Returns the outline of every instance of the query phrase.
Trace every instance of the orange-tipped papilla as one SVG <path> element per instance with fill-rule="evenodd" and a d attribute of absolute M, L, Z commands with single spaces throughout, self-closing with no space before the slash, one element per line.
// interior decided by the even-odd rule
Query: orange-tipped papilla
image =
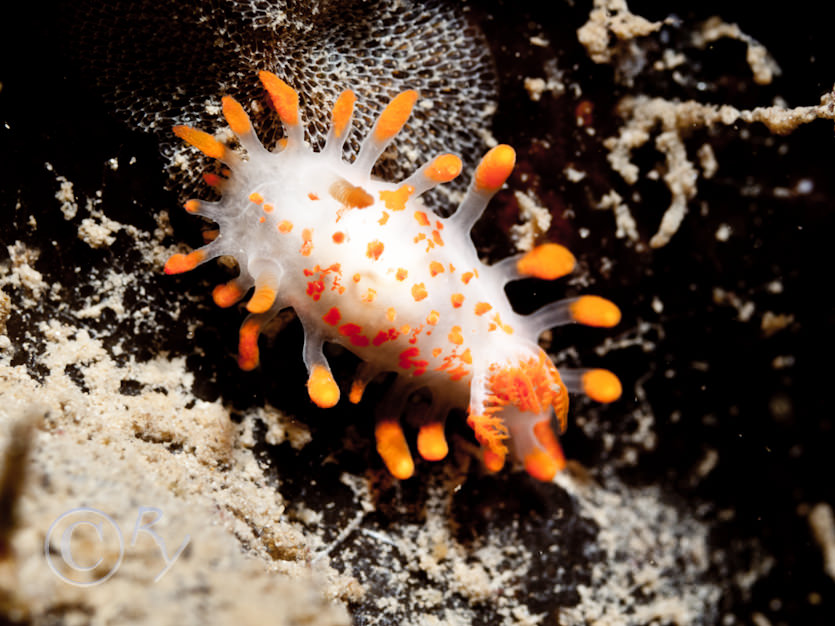
<path fill-rule="evenodd" d="M 576 262 L 574 255 L 564 246 L 554 243 L 547 243 L 535 247 L 519 259 L 516 266 L 519 275 L 549 280 L 553 280 L 570 274 L 574 269 Z"/>
<path fill-rule="evenodd" d="M 367 384 L 367 382 L 358 378 L 353 381 L 349 395 L 349 401 L 354 404 L 358 404 L 361 400 L 364 394 Z"/>
<path fill-rule="evenodd" d="M 506 455 L 492 451 L 488 448 L 483 448 L 483 461 L 486 468 L 489 472 L 494 473 L 499 472 L 503 467 L 505 463 Z"/>
<path fill-rule="evenodd" d="M 314 403 L 321 408 L 330 408 L 336 405 L 340 397 L 340 390 L 331 373 L 326 367 L 320 364 L 314 364 L 311 370 L 307 385 L 309 396 Z"/>
<path fill-rule="evenodd" d="M 201 151 L 207 156 L 220 160 L 224 158 L 227 149 L 226 146 L 211 135 L 203 131 L 186 126 L 178 125 L 173 127 L 173 131 L 175 135 Z"/>
<path fill-rule="evenodd" d="M 245 320 L 240 329 L 239 334 L 238 359 L 238 364 L 241 370 L 250 371 L 257 367 L 259 360 L 258 338 L 261 328 L 261 323 L 257 317 L 250 317 Z"/>
<path fill-rule="evenodd" d="M 462 162 L 460 158 L 453 154 L 447 153 L 438 156 L 429 163 L 425 168 L 423 173 L 425 177 L 434 183 L 442 183 L 451 181 L 460 174 L 462 167 Z"/>
<path fill-rule="evenodd" d="M 394 97 L 381 114 L 374 128 L 374 138 L 376 142 L 381 143 L 387 142 L 399 132 L 408 119 L 418 96 L 417 92 L 413 90 L 407 90 Z"/>
<path fill-rule="evenodd" d="M 561 468 L 559 462 L 543 450 L 539 448 L 535 448 L 525 456 L 524 465 L 527 472 L 533 477 L 541 481 L 550 482 Z"/>
<path fill-rule="evenodd" d="M 249 117 L 240 104 L 235 99 L 230 96 L 224 96 L 222 99 L 222 110 L 225 118 L 229 126 L 233 132 L 240 136 L 248 134 L 252 131 L 252 126 Z"/>
<path fill-rule="evenodd" d="M 554 432 L 551 427 L 550 420 L 546 419 L 535 424 L 533 431 L 536 438 L 546 451 L 557 464 L 557 471 L 561 471 L 565 466 L 565 458 L 561 447 Z"/>
<path fill-rule="evenodd" d="M 264 87 L 270 96 L 274 106 L 283 124 L 289 127 L 299 125 L 299 97 L 297 92 L 285 82 L 274 74 L 267 71 L 260 71 L 259 77 Z"/>
<path fill-rule="evenodd" d="M 583 373 L 582 380 L 583 392 L 596 402 L 609 403 L 619 399 L 622 393 L 622 386 L 616 375 L 609 371 L 604 369 L 592 369 Z"/>
<path fill-rule="evenodd" d="M 618 324 L 621 318 L 621 313 L 618 307 L 612 302 L 602 297 L 587 295 L 578 298 L 570 304 L 570 312 L 573 319 L 577 322 L 588 326 L 599 327 L 612 327 Z"/>
<path fill-rule="evenodd" d="M 392 420 L 381 420 L 376 424 L 375 434 L 377 450 L 389 471 L 394 477 L 403 480 L 410 478 L 414 472 L 414 463 L 399 422 Z"/>
<path fill-rule="evenodd" d="M 245 292 L 241 288 L 236 281 L 233 280 L 225 284 L 218 285 L 214 288 L 212 293 L 213 299 L 216 305 L 222 308 L 227 308 L 238 302 L 243 296 Z"/>
<path fill-rule="evenodd" d="M 263 313 L 270 309 L 275 301 L 277 294 L 275 288 L 271 285 L 265 285 L 257 287 L 252 297 L 247 304 L 246 309 L 252 313 Z"/>
<path fill-rule="evenodd" d="M 165 274 L 177 274 L 189 271 L 193 269 L 205 259 L 205 254 L 200 250 L 196 250 L 188 254 L 174 254 L 168 259 L 164 267 Z"/>
<path fill-rule="evenodd" d="M 444 432 L 444 426 L 443 422 L 432 422 L 421 426 L 418 434 L 417 443 L 418 451 L 422 458 L 428 461 L 437 461 L 445 458 L 448 453 L 448 446 Z"/>
<path fill-rule="evenodd" d="M 502 187 L 515 165 L 515 151 L 510 145 L 500 144 L 488 151 L 477 166 L 474 178 L 474 186 L 477 191 L 492 194 Z"/>
<path fill-rule="evenodd" d="M 332 128 L 335 137 L 341 139 L 345 131 L 353 113 L 354 105 L 357 98 L 352 90 L 347 90 L 342 92 L 333 106 L 332 115 Z"/>

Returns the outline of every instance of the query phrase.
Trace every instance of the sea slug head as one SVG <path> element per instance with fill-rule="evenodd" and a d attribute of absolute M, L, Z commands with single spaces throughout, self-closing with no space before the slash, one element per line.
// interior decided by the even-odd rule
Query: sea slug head
<path fill-rule="evenodd" d="M 516 351 L 512 356 L 491 362 L 473 377 L 468 421 L 483 449 L 485 466 L 492 472 L 502 468 L 508 455 L 522 463 L 529 474 L 540 480 L 549 481 L 565 466 L 565 459 L 552 426 L 555 419 L 561 433 L 565 428 L 569 403 L 568 390 L 557 369 L 542 349 L 532 344 Z"/>

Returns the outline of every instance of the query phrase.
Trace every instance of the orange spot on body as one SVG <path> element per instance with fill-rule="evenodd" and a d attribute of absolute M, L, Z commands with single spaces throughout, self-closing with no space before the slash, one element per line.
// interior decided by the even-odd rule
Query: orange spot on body
<path fill-rule="evenodd" d="M 384 244 L 378 240 L 373 240 L 368 244 L 367 249 L 366 256 L 371 259 L 378 260 L 384 250 Z"/>
<path fill-rule="evenodd" d="M 440 318 L 440 314 L 438 311 L 432 310 L 426 319 L 426 323 L 430 325 L 436 325 Z"/>
<path fill-rule="evenodd" d="M 277 227 L 280 232 L 286 234 L 291 232 L 293 228 L 293 223 L 287 220 L 282 220 Z"/>
<path fill-rule="evenodd" d="M 312 229 L 302 229 L 302 246 L 300 249 L 300 254 L 303 256 L 309 256 L 313 250 L 312 235 Z"/>
<path fill-rule="evenodd" d="M 445 269 L 442 263 L 435 261 L 431 261 L 429 267 L 431 276 L 435 276 L 445 271 Z"/>
<path fill-rule="evenodd" d="M 480 302 L 475 305 L 474 311 L 477 316 L 480 316 L 490 311 L 492 307 L 489 303 L 485 302 Z"/>
<path fill-rule="evenodd" d="M 383 210 L 381 218 L 378 221 L 379 225 L 384 225 L 388 222 L 390 215 L 390 214 Z"/>
<path fill-rule="evenodd" d="M 324 282 L 321 278 L 316 280 L 307 282 L 307 287 L 306 294 L 310 297 L 315 301 L 319 301 L 324 290 Z"/>
<path fill-rule="evenodd" d="M 318 201 L 319 199 L 318 195 L 317 195 L 314 193 L 310 192 L 309 194 L 308 192 L 308 198 L 312 201 Z"/>
<path fill-rule="evenodd" d="M 425 212 L 421 211 L 415 211 L 414 216 L 415 220 L 422 226 L 429 226 L 430 222 Z"/>
<path fill-rule="evenodd" d="M 258 205 L 263 204 L 264 200 L 263 196 L 260 193 L 256 192 L 252 192 L 248 197 L 249 201 L 253 203 Z"/>
<path fill-rule="evenodd" d="M 342 244 L 345 240 L 345 233 L 341 231 L 336 231 L 338 232 L 333 233 L 332 238 L 333 242 L 337 244 Z"/>
<path fill-rule="evenodd" d="M 362 347 L 369 345 L 370 341 L 366 336 L 362 335 L 362 327 L 353 323 L 346 323 L 339 327 L 338 330 L 343 336 L 347 337 L 352 345 Z"/>
<path fill-rule="evenodd" d="M 391 191 L 380 191 L 379 194 L 380 199 L 389 210 L 396 211 L 404 210 L 407 202 L 409 198 L 414 191 L 414 187 L 411 185 L 405 184 L 395 190 Z"/>
<path fill-rule="evenodd" d="M 423 282 L 413 285 L 411 290 L 412 296 L 416 302 L 425 299 L 428 295 L 428 293 Z"/>
<path fill-rule="evenodd" d="M 322 316 L 322 320 L 327 324 L 334 326 L 338 324 L 341 319 L 341 314 L 338 307 L 332 307 L 326 314 Z"/>
<path fill-rule="evenodd" d="M 395 276 L 398 281 L 402 281 L 406 279 L 408 276 L 408 270 L 407 270 L 403 268 L 399 268 L 396 272 Z"/>
<path fill-rule="evenodd" d="M 441 354 L 443 348 L 437 347 L 432 350 L 432 356 L 436 358 Z"/>
<path fill-rule="evenodd" d="M 369 303 L 373 302 L 376 297 L 376 290 L 369 288 L 368 288 L 366 293 L 362 298 L 362 300 Z"/>
<path fill-rule="evenodd" d="M 470 281 L 474 276 L 473 272 L 466 272 L 461 275 L 461 279 L 464 284 L 468 284 Z"/>
<path fill-rule="evenodd" d="M 386 311 L 386 317 L 389 322 L 393 322 L 395 320 L 396 316 L 396 311 L 393 307 L 389 307 Z"/>
<path fill-rule="evenodd" d="M 271 213 L 274 209 L 274 205 L 273 205 L 269 203 L 265 203 L 263 206 L 263 209 L 265 213 Z"/>
<path fill-rule="evenodd" d="M 451 303 L 454 308 L 460 308 L 463 304 L 465 298 L 464 298 L 463 294 L 459 293 L 454 293 L 451 297 Z"/>
<path fill-rule="evenodd" d="M 471 351 L 468 347 L 460 356 L 461 361 L 469 365 L 473 364 L 472 363 L 472 356 Z"/>
<path fill-rule="evenodd" d="M 464 340 L 461 331 L 461 327 L 456 325 L 451 330 L 448 335 L 448 340 L 452 343 L 456 345 L 462 345 Z"/>

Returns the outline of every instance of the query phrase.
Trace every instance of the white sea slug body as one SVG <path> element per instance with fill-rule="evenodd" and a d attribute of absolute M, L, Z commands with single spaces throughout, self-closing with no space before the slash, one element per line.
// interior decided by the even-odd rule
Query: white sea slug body
<path fill-rule="evenodd" d="M 570 392 L 581 391 L 604 403 L 620 397 L 618 378 L 606 370 L 585 370 L 560 373 L 536 342 L 541 331 L 573 321 L 596 326 L 613 326 L 621 317 L 616 305 L 594 295 L 556 302 L 524 317 L 514 312 L 503 289 L 507 282 L 527 277 L 553 279 L 572 272 L 575 258 L 562 246 L 549 243 L 491 266 L 480 263 L 469 232 L 514 166 L 515 152 L 503 144 L 489 150 L 478 166 L 463 201 L 448 219 L 424 208 L 419 196 L 436 185 L 453 179 L 461 170 L 461 160 L 450 153 L 438 156 L 404 181 L 392 183 L 371 178 L 373 164 L 407 119 L 418 96 L 413 90 L 401 93 L 384 109 L 352 164 L 340 158 L 354 106 L 353 92 L 345 91 L 334 104 L 330 134 L 322 152 L 313 152 L 304 142 L 296 91 L 270 72 L 259 74 L 285 128 L 286 138 L 274 152 L 261 146 L 242 107 L 230 97 L 223 97 L 223 113 L 245 152 L 245 158 L 205 132 L 177 126 L 174 133 L 226 165 L 228 178 L 215 180 L 223 196 L 219 202 L 188 201 L 185 209 L 217 222 L 220 232 L 211 243 L 188 254 L 174 254 L 165 265 L 166 274 L 184 272 L 213 257 L 232 255 L 240 267 L 240 277 L 213 290 L 218 305 L 231 306 L 255 287 L 247 306 L 250 313 L 240 329 L 239 366 L 248 370 L 258 366 L 258 332 L 284 307 L 293 307 L 306 333 L 303 354 L 309 374 L 308 389 L 311 400 L 322 408 L 336 405 L 341 395 L 323 352 L 323 342 L 339 342 L 363 360 L 348 397 L 358 403 L 368 382 L 381 372 L 397 372 L 396 381 L 377 410 L 376 447 L 392 475 L 403 480 L 414 473 L 414 463 L 399 420 L 411 393 L 425 386 L 431 394 L 431 404 L 414 420 L 418 429 L 417 449 L 425 460 L 439 460 L 448 454 L 443 423 L 451 408 L 465 409 L 489 470 L 498 471 L 509 454 L 537 478 L 549 481 L 565 462 L 551 425 L 554 415 L 564 431 Z"/>

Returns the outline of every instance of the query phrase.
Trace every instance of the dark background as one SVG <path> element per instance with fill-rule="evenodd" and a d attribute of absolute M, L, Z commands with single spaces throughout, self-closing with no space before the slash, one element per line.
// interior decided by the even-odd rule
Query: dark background
<path fill-rule="evenodd" d="M 649 321 L 652 351 L 636 346 L 599 356 L 593 351 L 606 334 L 573 329 L 569 339 L 586 365 L 604 364 L 620 374 L 627 392 L 621 402 L 601 410 L 581 402 L 578 407 L 620 441 L 610 450 L 578 428 L 570 428 L 562 442 L 571 457 L 597 472 L 613 471 L 632 485 L 661 484 L 713 526 L 712 547 L 722 553 L 710 575 L 727 588 L 719 612 L 747 624 L 758 611 L 773 624 L 835 624 L 835 583 L 823 571 L 821 551 L 812 539 L 805 513 L 818 502 L 833 503 L 833 412 L 829 396 L 833 347 L 832 266 L 833 122 L 817 120 L 787 137 L 772 137 L 763 126 L 740 124 L 710 132 L 697 128 L 687 143 L 691 155 L 705 140 L 713 146 L 720 168 L 712 180 L 702 180 L 681 230 L 665 248 L 649 251 L 615 238 L 612 213 L 587 210 L 590 203 L 613 187 L 628 199 L 633 191 L 607 165 L 601 141 L 619 128 L 614 105 L 628 93 L 731 104 L 741 109 L 770 104 L 779 95 L 791 106 L 815 104 L 835 81 L 831 26 L 815 2 L 794 2 L 776 11 L 756 2 L 630 2 L 631 11 L 653 20 L 678 15 L 683 27 L 665 27 L 663 36 L 693 60 L 682 68 L 687 85 L 673 80 L 668 72 L 641 72 L 632 87 L 621 84 L 611 67 L 593 65 L 573 35 L 589 12 L 584 4 L 470 1 L 472 18 L 483 28 L 495 57 L 501 92 L 492 134 L 519 150 L 519 166 L 510 187 L 533 189 L 555 213 L 551 235 L 575 250 L 595 282 L 593 290 L 621 304 L 624 333 Z M 78 196 L 103 189 L 107 216 L 153 231 L 151 211 L 169 208 L 177 238 L 194 242 L 200 234 L 194 223 L 176 211 L 177 197 L 167 190 L 154 138 L 126 129 L 108 110 L 66 46 L 64 13 L 58 5 L 17 3 L 3 9 L 0 43 L 0 257 L 16 238 L 43 246 L 38 269 L 53 279 L 70 278 L 75 268 L 109 264 L 125 268 L 137 260 L 123 234 L 112 249 L 92 250 L 78 241 L 56 211 L 54 174 L 44 168 L 46 161 L 75 184 Z M 199 343 L 206 351 L 188 360 L 198 374 L 197 394 L 244 407 L 276 396 L 268 381 L 229 371 L 239 315 L 215 310 L 207 299 L 165 326 L 163 314 L 155 315 L 136 337 L 135 354 L 146 358 L 161 348 L 180 355 Z M 306 408 L 301 363 L 274 355 L 299 352 L 300 330 L 292 325 L 265 354 L 268 366 L 299 393 L 282 396 L 283 408 L 308 411 L 316 437 L 298 466 L 275 452 L 275 471 L 313 472 L 346 434 L 323 428 L 324 417 Z M 740 42 L 722 40 L 703 52 L 688 47 L 686 35 L 691 25 L 716 13 L 763 43 L 784 70 L 771 86 L 753 84 Z M 510 248 L 503 230 L 515 220 L 516 205 L 507 192 L 494 203 L 494 215 L 476 228 L 475 239 L 484 255 L 500 259 Z M 543 76 L 542 63 L 556 57 L 566 82 L 582 85 L 582 97 L 569 93 L 532 102 L 520 85 L 524 76 Z M 642 179 L 637 186 L 642 202 L 631 204 L 645 242 L 653 234 L 670 197 L 663 184 Z M 775 559 L 775 566 L 746 595 L 732 583 L 734 572 L 748 565 L 752 542 Z M 640 383 L 655 419 L 656 448 L 647 452 L 629 438 L 644 400 L 628 392 Z M 525 285 L 510 291 L 520 310 L 528 310 L 565 294 L 565 285 Z M 143 277 L 148 299 L 163 312 L 179 295 L 156 276 Z M 741 321 L 736 308 L 713 297 L 718 287 L 756 305 L 751 320 Z M 794 315 L 794 321 L 771 337 L 760 328 L 764 311 Z M 573 123 L 580 101 L 592 103 L 593 138 Z M 567 160 L 589 175 L 582 185 L 567 185 L 559 173 Z M 703 480 L 693 471 L 708 449 L 718 452 L 717 466 Z M 344 460 L 357 471 L 380 462 L 367 450 Z M 373 425 L 349 407 L 340 422 L 356 420 L 361 435 L 370 435 Z M 491 485 L 474 476 L 464 497 L 483 498 Z M 19 202 L 38 218 L 38 232 L 31 232 L 14 207 Z M 96 322 L 101 333 L 133 332 L 106 316 Z M 660 159 L 650 147 L 635 155 L 644 172 Z M 34 317 L 10 322 L 12 338 L 26 336 Z M 780 194 L 806 178 L 814 183 L 811 194 Z M 185 340 L 189 314 L 205 319 L 196 336 Z M 496 478 L 505 487 L 526 489 L 523 475 Z M 116 155 L 123 165 L 136 155 L 137 163 L 111 172 L 103 163 Z M 731 240 L 719 243 L 714 234 L 721 223 L 732 226 Z M 530 35 L 545 35 L 552 43 L 545 49 L 529 45 Z M 354 364 L 347 355 L 335 367 L 347 379 Z M 14 356 L 37 372 L 36 353 Z M 201 286 L 184 281 L 178 287 L 199 295 Z M 648 58 L 658 58 L 661 48 L 647 43 Z M 774 368 L 777 357 L 790 357 L 791 366 Z M 773 294 L 766 286 L 778 280 L 783 292 Z M 651 308 L 654 297 L 664 303 L 660 315 Z M 599 270 L 604 256 L 613 262 L 607 272 Z M 707 202 L 708 215 L 700 216 L 698 202 Z M 304 488 L 289 478 L 286 489 Z"/>

